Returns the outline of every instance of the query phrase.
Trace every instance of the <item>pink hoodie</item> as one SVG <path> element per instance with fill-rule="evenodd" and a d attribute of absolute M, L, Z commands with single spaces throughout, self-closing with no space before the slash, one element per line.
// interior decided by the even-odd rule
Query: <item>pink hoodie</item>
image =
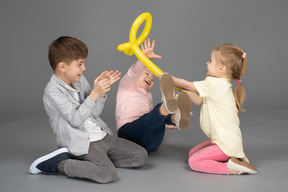
<path fill-rule="evenodd" d="M 138 77 L 145 66 L 139 60 L 132 65 L 127 72 L 120 81 L 117 94 L 116 105 L 116 119 L 117 131 L 121 127 L 127 123 L 131 122 L 139 118 L 153 109 L 153 100 L 151 92 L 146 91 L 145 89 L 136 87 L 135 85 L 135 81 Z"/>

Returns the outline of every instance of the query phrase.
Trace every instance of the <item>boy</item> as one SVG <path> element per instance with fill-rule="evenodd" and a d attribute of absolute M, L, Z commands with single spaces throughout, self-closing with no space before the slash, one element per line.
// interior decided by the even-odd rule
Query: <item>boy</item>
<path fill-rule="evenodd" d="M 99 116 L 101 113 L 107 97 L 106 93 L 111 90 L 110 86 L 120 78 L 120 72 L 116 71 L 104 72 L 94 80 L 94 87 L 92 90 L 86 79 L 82 74 L 86 69 L 84 64 L 88 53 L 87 45 L 75 38 L 66 36 L 62 36 L 55 40 L 49 47 L 49 61 L 54 73 L 51 78 L 44 91 L 44 95 L 43 100 L 45 109 L 49 117 L 51 126 L 56 137 L 59 149 L 34 161 L 30 167 L 30 174 L 36 174 L 41 172 L 56 173 L 63 173 L 70 177 L 87 178 L 99 183 L 107 183 L 116 180 L 116 167 L 140 167 L 147 161 L 147 152 L 140 146 L 127 140 L 112 136 L 112 132 L 105 123 Z"/>

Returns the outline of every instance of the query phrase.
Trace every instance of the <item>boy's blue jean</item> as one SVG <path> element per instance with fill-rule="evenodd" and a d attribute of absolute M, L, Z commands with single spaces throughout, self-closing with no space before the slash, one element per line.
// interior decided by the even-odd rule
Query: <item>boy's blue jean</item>
<path fill-rule="evenodd" d="M 165 125 L 174 125 L 172 121 L 171 120 L 171 115 L 165 116 L 161 115 L 160 112 L 160 108 L 162 104 L 163 103 L 160 103 L 155 106 L 153 110 L 148 113 L 145 114 L 132 122 L 126 124 L 121 127 L 118 131 L 118 135 L 119 137 L 127 139 L 136 143 L 143 147 L 148 151 L 146 152 L 152 152 L 158 149 L 160 146 L 163 140 L 165 132 Z"/>

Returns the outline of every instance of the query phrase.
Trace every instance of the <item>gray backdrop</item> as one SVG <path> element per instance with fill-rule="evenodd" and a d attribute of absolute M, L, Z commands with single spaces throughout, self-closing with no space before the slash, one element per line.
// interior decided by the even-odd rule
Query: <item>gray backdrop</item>
<path fill-rule="evenodd" d="M 0 81 L 1 94 L 0 105 L 0 123 L 4 123 L 24 117 L 44 114 L 42 99 L 43 90 L 52 73 L 47 57 L 48 45 L 59 36 L 66 35 L 77 37 L 89 46 L 89 54 L 85 64 L 87 68 L 85 75 L 91 84 L 94 78 L 104 70 L 117 69 L 124 73 L 136 59 L 134 55 L 129 57 L 116 49 L 118 45 L 128 41 L 130 28 L 135 18 L 143 12 L 151 12 L 153 21 L 150 37 L 156 40 L 156 48 L 155 52 L 163 56 L 162 60 L 154 61 L 162 70 L 191 81 L 205 79 L 206 69 L 205 63 L 208 59 L 213 48 L 222 43 L 229 42 L 241 47 L 247 53 L 248 65 L 246 73 L 241 80 L 247 92 L 246 108 L 275 107 L 288 107 L 286 100 L 288 95 L 286 75 L 288 71 L 287 53 L 288 15 L 287 11 L 288 5 L 287 0 L 183 0 L 94 0 L 70 0 L 52 0 L 48 1 L 40 0 L 1 0 L 0 12 L 1 36 L 0 35 L 1 49 L 0 56 L 1 60 Z M 108 94 L 108 99 L 102 117 L 109 125 L 111 129 L 115 129 L 115 100 L 118 82 Z M 155 104 L 161 100 L 158 82 L 152 90 Z M 198 111 L 199 107 L 194 107 L 191 111 Z"/>

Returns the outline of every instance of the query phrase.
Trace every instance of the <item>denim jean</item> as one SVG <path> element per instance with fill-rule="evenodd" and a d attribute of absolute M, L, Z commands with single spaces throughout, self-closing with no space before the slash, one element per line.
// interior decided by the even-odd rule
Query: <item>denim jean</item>
<path fill-rule="evenodd" d="M 145 148 L 148 152 L 152 152 L 157 150 L 160 146 L 163 140 L 165 132 L 165 125 L 173 125 L 172 121 L 171 120 L 171 115 L 165 116 L 161 115 L 160 112 L 160 108 L 162 104 L 163 103 L 158 103 L 153 109 L 153 110 L 148 113 L 145 114 L 132 122 L 126 124 L 119 128 L 118 132 L 118 136 L 134 142 Z"/>
<path fill-rule="evenodd" d="M 146 162 L 147 158 L 147 153 L 144 148 L 132 142 L 115 136 L 107 135 L 105 138 L 99 141 L 91 142 L 90 145 L 88 154 L 83 155 L 79 156 L 75 156 L 71 153 L 71 158 L 64 161 L 63 171 L 67 176 L 81 178 L 90 179 L 96 182 L 101 183 L 106 183 L 114 181 L 117 177 L 116 168 L 119 167 L 123 168 L 138 167 L 142 166 Z"/>

